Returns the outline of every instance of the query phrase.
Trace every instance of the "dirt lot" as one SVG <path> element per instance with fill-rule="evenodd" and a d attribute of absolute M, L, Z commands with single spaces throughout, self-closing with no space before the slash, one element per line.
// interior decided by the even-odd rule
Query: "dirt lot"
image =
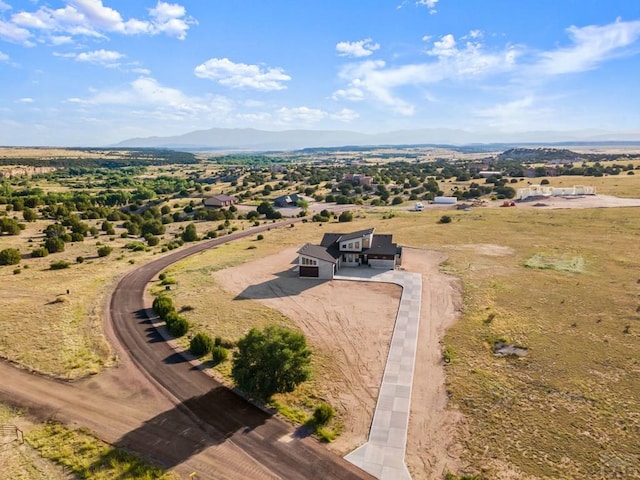
<path fill-rule="evenodd" d="M 331 390 L 320 393 L 343 413 L 345 424 L 343 434 L 329 447 L 344 455 L 366 441 L 383 372 L 400 295 L 400 287 L 393 285 L 337 281 L 301 280 L 291 268 L 296 249 L 288 248 L 279 253 L 251 263 L 215 272 L 215 277 L 231 292 L 243 298 L 255 299 L 286 314 L 300 326 L 316 350 L 331 356 L 325 371 L 317 373 L 319 377 L 330 376 Z M 403 266 L 408 270 L 423 273 L 423 304 L 419 342 L 420 348 L 417 359 L 408 444 L 407 461 L 414 479 L 433 478 L 443 472 L 455 469 L 457 448 L 452 439 L 459 416 L 454 410 L 446 410 L 447 402 L 439 341 L 446 327 L 453 322 L 461 305 L 460 282 L 439 272 L 438 265 L 447 258 L 440 252 L 407 248 L 404 253 Z"/>

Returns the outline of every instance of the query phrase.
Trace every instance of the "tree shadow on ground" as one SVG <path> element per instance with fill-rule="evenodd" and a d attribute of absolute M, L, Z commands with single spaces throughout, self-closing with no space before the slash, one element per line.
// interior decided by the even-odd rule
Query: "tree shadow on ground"
<path fill-rule="evenodd" d="M 249 432 L 253 432 L 270 418 L 270 415 L 249 404 L 224 387 L 215 387 L 205 394 L 193 397 L 162 413 L 146 421 L 138 428 L 126 434 L 113 444 L 114 446 L 136 453 L 166 468 L 173 468 L 209 447 L 223 443 L 238 432 L 245 435 Z"/>

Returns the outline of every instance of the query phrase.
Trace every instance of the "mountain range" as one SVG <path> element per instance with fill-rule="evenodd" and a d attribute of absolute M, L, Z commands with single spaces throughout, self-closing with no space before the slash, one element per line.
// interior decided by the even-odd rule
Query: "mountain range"
<path fill-rule="evenodd" d="M 198 150 L 281 151 L 311 148 L 351 146 L 402 145 L 453 145 L 457 146 L 473 144 L 505 143 L 512 144 L 521 143 L 534 144 L 590 142 L 640 142 L 640 130 L 633 130 L 622 132 L 611 132 L 602 130 L 550 131 L 515 132 L 502 133 L 490 132 L 477 132 L 444 128 L 432 129 L 401 130 L 371 134 L 339 130 L 294 130 L 272 131 L 249 129 L 212 128 L 205 130 L 199 130 L 175 136 L 135 138 L 125 140 L 109 147 L 122 148 L 168 148 L 182 150 Z"/>

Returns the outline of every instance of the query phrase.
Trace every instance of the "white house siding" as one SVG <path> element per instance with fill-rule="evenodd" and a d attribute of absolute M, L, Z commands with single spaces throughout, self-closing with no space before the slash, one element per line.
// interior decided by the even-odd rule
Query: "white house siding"
<path fill-rule="evenodd" d="M 318 278 L 323 279 L 333 279 L 334 269 L 334 264 L 327 262 L 323 261 L 319 261 L 318 264 L 319 270 L 319 274 Z"/>

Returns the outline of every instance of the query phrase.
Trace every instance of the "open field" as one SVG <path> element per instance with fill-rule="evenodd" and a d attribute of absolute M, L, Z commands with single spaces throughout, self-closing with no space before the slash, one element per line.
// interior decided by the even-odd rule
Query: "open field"
<path fill-rule="evenodd" d="M 408 204 L 363 210 L 352 223 L 308 223 L 264 233 L 264 240 L 246 239 L 185 260 L 167 272 L 179 282 L 174 294 L 178 307 L 192 307 L 184 313 L 198 328 L 234 341 L 251 327 L 275 323 L 296 326 L 305 332 L 316 352 L 316 376 L 293 394 L 276 398 L 301 422 L 319 400 L 328 400 L 340 413 L 331 428 L 343 434 L 330 447 L 341 453 L 364 440 L 384 359 L 398 293 L 396 288 L 349 287 L 349 296 L 342 298 L 338 281 L 301 289 L 289 270 L 297 248 L 307 241 L 317 242 L 325 231 L 348 231 L 375 226 L 379 233 L 393 233 L 397 242 L 410 247 L 405 268 L 423 273 L 426 292 L 436 309 L 423 315 L 431 329 L 420 332 L 429 348 L 421 351 L 416 374 L 422 381 L 415 389 L 407 457 L 414 478 L 431 478 L 450 470 L 485 473 L 490 478 L 603 478 L 617 474 L 621 465 L 639 465 L 634 448 L 638 437 L 640 408 L 637 353 L 640 341 L 639 277 L 632 277 L 639 267 L 640 208 L 584 208 L 617 204 L 608 194 L 630 199 L 640 197 L 639 174 L 598 177 L 549 177 L 550 185 L 593 184 L 601 195 L 583 201 L 558 199 L 558 204 L 538 209 L 524 203 L 515 208 L 477 208 L 463 212 L 443 205 L 421 212 L 407 212 Z M 125 248 L 120 222 L 115 222 L 116 234 L 67 244 L 65 252 L 30 259 L 28 253 L 40 243 L 46 222 L 38 219 L 17 237 L 0 236 L 0 248 L 19 247 L 24 257 L 19 267 L 0 267 L 3 294 L 0 300 L 0 355 L 24 367 L 69 380 L 96 373 L 118 362 L 102 332 L 102 309 L 115 280 L 126 271 L 160 253 L 160 246 L 136 253 Z M 526 350 L 526 356 L 517 358 L 493 356 L 497 341 Z M 438 341 L 460 311 L 462 318 L 449 329 L 444 341 L 449 364 L 444 368 Z M 168 223 L 164 242 L 180 232 L 185 222 Z M 116 247 L 109 257 L 97 258 L 97 242 Z M 52 272 L 48 266 L 52 260 L 67 260 L 71 268 Z M 217 228 L 220 222 L 197 222 L 198 234 Z M 169 202 L 174 212 L 188 203 L 189 197 Z M 232 220 L 228 228 L 246 229 L 248 222 Z M 452 217 L 450 224 L 437 224 L 443 213 Z M 516 187 L 541 179 L 527 179 L 512 186 Z M 101 220 L 88 220 L 89 225 L 100 227 Z M 353 307 L 355 297 L 367 308 Z M 228 374 L 228 362 L 218 369 Z"/>
<path fill-rule="evenodd" d="M 375 225 L 379 232 L 392 232 L 399 242 L 419 248 L 447 252 L 445 271 L 462 279 L 464 287 L 463 318 L 449 330 L 445 342 L 452 361 L 446 369 L 450 406 L 459 408 L 465 418 L 457 438 L 460 442 L 449 455 L 461 454 L 462 462 L 470 472 L 484 470 L 492 479 L 511 471 L 521 478 L 583 477 L 596 475 L 609 457 L 632 455 L 637 434 L 639 407 L 637 373 L 639 368 L 633 353 L 639 348 L 638 279 L 627 276 L 638 268 L 637 243 L 640 232 L 640 208 L 547 210 L 487 208 L 464 212 L 451 212 L 453 223 L 437 225 L 441 211 L 405 214 L 383 220 L 374 214 L 351 224 L 324 225 L 323 231 L 349 230 Z M 220 298 L 230 298 L 220 286 L 236 276 L 233 269 L 218 271 L 204 289 L 198 310 L 215 312 Z M 500 340 L 529 349 L 527 356 L 519 359 L 494 357 L 493 343 Z M 279 307 L 304 330 L 311 307 L 286 308 L 284 300 Z M 321 234 L 316 225 L 296 226 L 295 239 L 301 243 Z M 244 278 L 244 288 L 251 291 L 254 284 L 261 284 L 262 263 L 258 260 L 254 276 Z M 214 258 L 198 260 L 199 269 L 219 269 Z M 544 268 L 535 268 L 535 256 L 544 256 Z M 184 279 L 194 272 L 195 262 L 184 268 Z M 251 255 L 272 253 L 260 245 Z M 316 304 L 332 303 L 328 292 L 322 301 L 314 297 Z M 261 301 L 272 306 L 276 304 L 275 296 Z M 279 236 L 282 249 L 289 243 Z M 218 323 L 218 335 L 226 328 Z M 281 259 L 275 273 L 282 271 Z M 433 460 L 422 458 L 426 466 Z M 237 294 L 239 284 L 230 290 Z M 171 273 L 180 278 L 178 269 Z"/>

